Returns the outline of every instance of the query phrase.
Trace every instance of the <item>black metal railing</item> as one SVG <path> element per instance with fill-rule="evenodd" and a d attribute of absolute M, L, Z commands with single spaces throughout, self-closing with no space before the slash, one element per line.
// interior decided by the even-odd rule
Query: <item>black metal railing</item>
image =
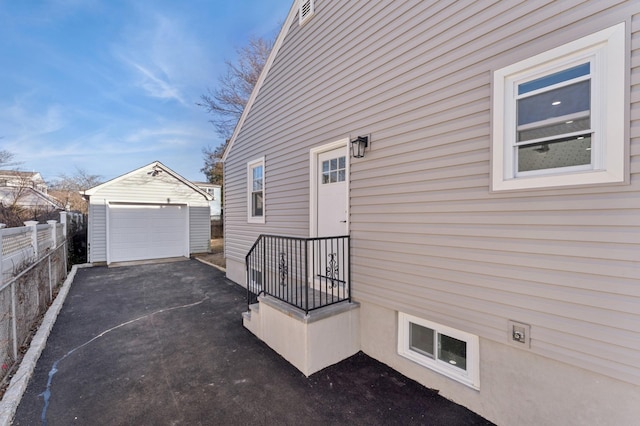
<path fill-rule="evenodd" d="M 302 310 L 306 313 L 313 310 L 351 299 L 350 282 L 350 236 L 305 238 L 269 235 L 260 235 L 246 256 L 247 286 L 247 301 L 249 305 L 256 303 L 260 294 L 270 295 Z"/>

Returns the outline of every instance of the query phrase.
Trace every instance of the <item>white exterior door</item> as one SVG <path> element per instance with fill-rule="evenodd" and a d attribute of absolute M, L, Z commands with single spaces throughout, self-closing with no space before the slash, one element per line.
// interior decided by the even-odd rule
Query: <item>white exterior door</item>
<path fill-rule="evenodd" d="M 316 218 L 316 235 L 320 237 L 333 236 L 343 236 L 348 234 L 348 168 L 348 151 L 346 146 L 317 154 L 316 177 L 315 176 L 317 200 L 316 205 L 317 209 Z"/>
<path fill-rule="evenodd" d="M 140 260 L 188 256 L 188 224 L 187 205 L 146 205 L 112 204 L 109 206 L 108 223 L 108 263 L 114 262 Z"/>
<path fill-rule="evenodd" d="M 326 147 L 321 147 L 312 153 L 312 181 L 315 205 L 312 209 L 312 236 L 323 237 L 337 237 L 349 235 L 348 217 L 349 173 L 348 140 L 337 142 Z M 330 238 L 321 240 L 312 240 L 310 251 L 311 273 L 313 277 L 310 281 L 315 289 L 327 294 L 322 297 L 331 297 L 344 298 L 347 290 L 346 286 L 348 274 L 348 241 L 342 238 Z"/>

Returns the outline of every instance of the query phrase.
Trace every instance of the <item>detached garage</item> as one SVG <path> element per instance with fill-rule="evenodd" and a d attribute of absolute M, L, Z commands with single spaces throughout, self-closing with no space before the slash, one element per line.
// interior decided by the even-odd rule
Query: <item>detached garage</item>
<path fill-rule="evenodd" d="M 155 162 L 88 190 L 84 194 L 89 201 L 89 220 L 88 224 L 89 262 L 94 263 L 108 263 L 182 257 L 188 257 L 191 253 L 208 252 L 210 240 L 210 204 L 211 196 L 161 163 Z"/>

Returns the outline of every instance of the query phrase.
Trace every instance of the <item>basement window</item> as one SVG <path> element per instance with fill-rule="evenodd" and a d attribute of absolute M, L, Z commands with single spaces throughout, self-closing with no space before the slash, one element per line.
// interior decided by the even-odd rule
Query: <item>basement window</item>
<path fill-rule="evenodd" d="M 479 389 L 479 341 L 477 336 L 467 333 L 400 312 L 399 314 L 398 351 L 400 355 L 437 372 L 473 388 Z"/>

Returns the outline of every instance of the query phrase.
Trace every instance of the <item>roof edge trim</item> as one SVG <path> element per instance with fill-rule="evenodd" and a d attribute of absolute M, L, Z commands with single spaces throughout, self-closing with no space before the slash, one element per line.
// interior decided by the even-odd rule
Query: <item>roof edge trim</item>
<path fill-rule="evenodd" d="M 255 85 L 248 101 L 234 129 L 234 131 L 224 152 L 222 158 L 222 162 L 225 162 L 228 155 L 231 150 L 236 139 L 253 104 L 276 57 L 293 22 L 297 16 L 298 10 L 298 1 L 294 0 L 288 15 L 282 27 L 269 56 Z"/>

